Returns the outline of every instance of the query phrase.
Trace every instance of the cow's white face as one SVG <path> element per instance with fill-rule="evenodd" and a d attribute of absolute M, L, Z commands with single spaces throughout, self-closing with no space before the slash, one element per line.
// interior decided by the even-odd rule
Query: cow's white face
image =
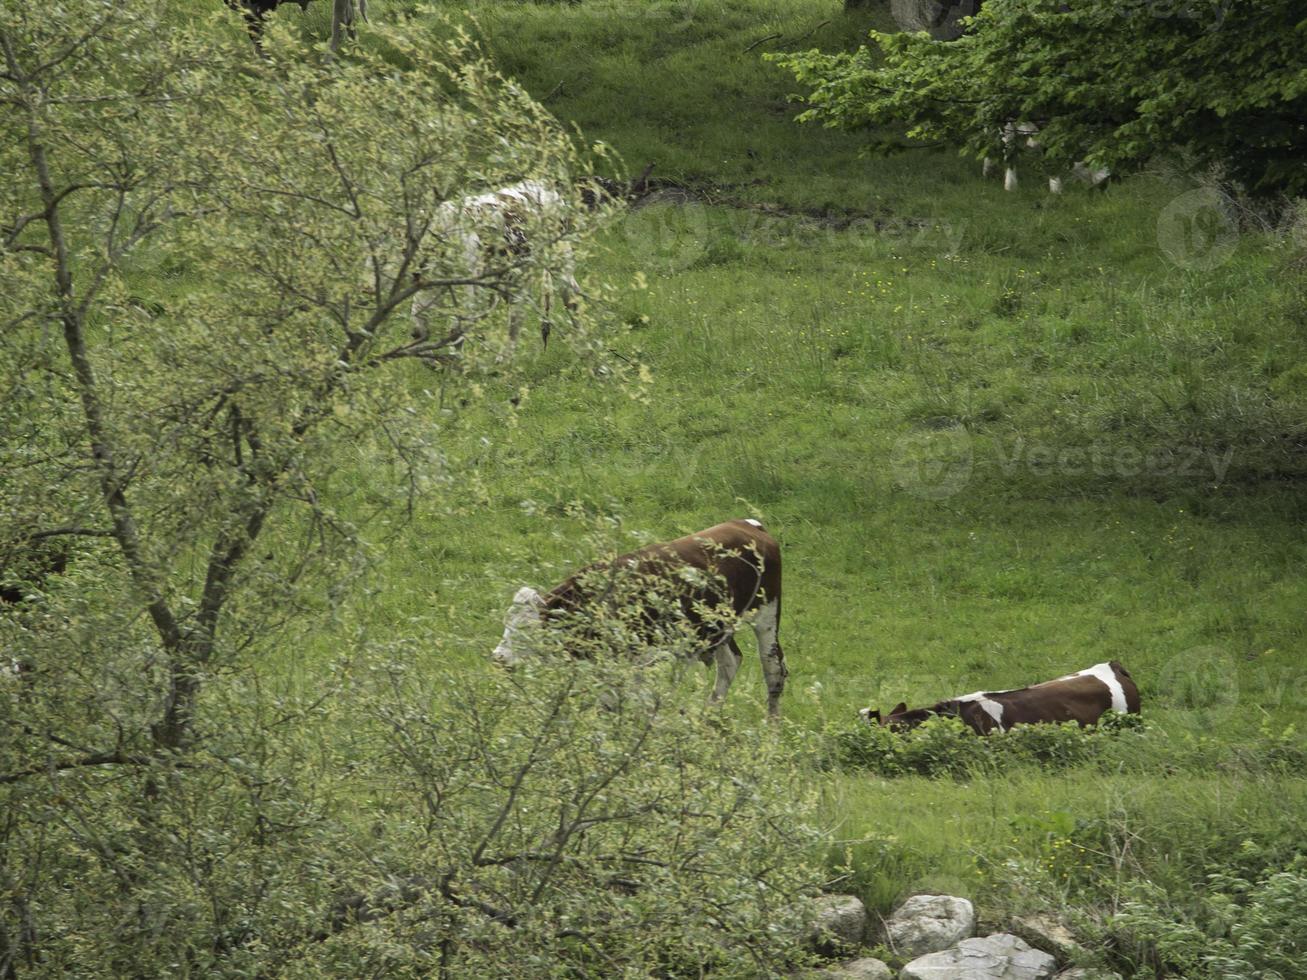
<path fill-rule="evenodd" d="M 531 637 L 530 632 L 540 624 L 544 601 L 540 593 L 529 587 L 523 587 L 515 594 L 512 605 L 506 616 L 503 636 L 492 655 L 494 661 L 504 666 L 511 666 L 530 652 Z"/>

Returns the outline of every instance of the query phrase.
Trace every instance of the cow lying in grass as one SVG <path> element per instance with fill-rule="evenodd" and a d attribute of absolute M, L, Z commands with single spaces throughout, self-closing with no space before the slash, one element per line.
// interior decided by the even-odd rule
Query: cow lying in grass
<path fill-rule="evenodd" d="M 566 646 L 568 630 L 581 637 L 617 603 L 636 613 L 636 635 L 647 644 L 656 644 L 669 626 L 689 629 L 696 655 L 704 662 L 717 664 L 713 700 L 724 700 L 743 658 L 733 634 L 742 621 L 754 628 L 767 687 L 769 716 L 777 717 L 787 672 L 778 638 L 781 597 L 781 565 L 779 545 L 755 519 L 732 520 L 668 542 L 653 544 L 584 569 L 543 595 L 528 586 L 519 590 L 507 615 L 503 637 L 493 653 L 494 661 L 509 667 L 531 652 L 536 631 L 547 625 L 563 631 Z M 585 656 L 581 650 L 569 647 L 573 655 Z"/>
<path fill-rule="evenodd" d="M 938 702 L 930 708 L 908 709 L 902 702 L 883 717 L 877 709 L 865 708 L 859 712 L 865 721 L 899 729 L 910 729 L 935 716 L 957 717 L 979 734 L 1008 729 L 1019 724 L 1075 722 L 1082 727 L 1096 724 L 1106 711 L 1139 714 L 1140 700 L 1138 690 L 1130 675 L 1120 663 L 1111 661 L 1053 680 L 1021 689 L 993 692 L 979 692 Z"/>

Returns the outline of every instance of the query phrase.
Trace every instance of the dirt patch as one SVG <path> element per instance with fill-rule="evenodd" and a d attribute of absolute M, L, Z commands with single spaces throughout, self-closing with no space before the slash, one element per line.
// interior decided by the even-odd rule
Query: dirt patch
<path fill-rule="evenodd" d="M 853 208 L 792 207 L 777 203 L 748 201 L 741 198 L 738 193 L 742 188 L 766 186 L 767 179 L 758 179 L 747 183 L 704 185 L 695 186 L 664 179 L 651 179 L 646 182 L 645 192 L 631 201 L 630 208 L 636 210 L 656 204 L 684 206 L 694 204 L 733 208 L 756 212 L 770 217 L 802 219 L 824 228 L 840 231 L 856 226 L 863 227 L 870 226 L 879 231 L 887 228 L 904 229 L 925 228 L 929 223 L 925 219 L 897 216 L 883 210 L 879 212 Z"/>

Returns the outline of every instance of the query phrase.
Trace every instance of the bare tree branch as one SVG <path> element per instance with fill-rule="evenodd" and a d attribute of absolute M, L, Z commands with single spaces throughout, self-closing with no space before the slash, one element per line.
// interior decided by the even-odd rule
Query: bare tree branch
<path fill-rule="evenodd" d="M 132 755 L 119 752 L 105 752 L 74 759 L 55 761 L 42 765 L 37 765 L 15 772 L 0 775 L 0 784 L 11 784 L 36 775 L 45 774 L 79 768 L 107 765 L 150 765 L 158 762 L 157 757 L 146 755 Z"/>

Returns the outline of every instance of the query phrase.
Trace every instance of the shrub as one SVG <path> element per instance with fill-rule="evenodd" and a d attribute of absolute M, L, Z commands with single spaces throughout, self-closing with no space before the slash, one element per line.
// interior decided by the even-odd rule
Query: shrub
<path fill-rule="evenodd" d="M 229 731 L 184 769 L 117 772 L 108 767 L 37 776 L 4 789 L 5 816 L 0 822 L 1 939 L 29 975 L 388 976 L 514 977 L 696 975 L 701 967 L 719 978 L 769 975 L 802 964 L 806 901 L 826 879 L 807 777 L 774 732 L 730 723 L 714 706 L 688 705 L 664 666 L 635 672 L 626 662 L 540 659 L 503 676 L 417 678 L 397 655 L 353 667 L 340 698 L 315 706 L 292 696 L 278 700 L 297 730 L 263 729 L 258 712 L 232 701 Z"/>
<path fill-rule="evenodd" d="M 1115 925 L 1131 934 L 1136 943 L 1149 947 L 1158 965 L 1195 980 L 1288 980 L 1302 975 L 1302 964 L 1307 954 L 1307 864 L 1300 858 L 1281 870 L 1265 872 L 1254 879 L 1221 872 L 1208 875 L 1209 889 L 1194 908 L 1178 911 L 1159 888 L 1140 883 L 1133 901 L 1128 902 L 1115 920 Z"/>
<path fill-rule="evenodd" d="M 1106 715 L 1097 727 L 1083 729 L 1074 723 L 1019 726 L 1009 731 L 980 737 L 956 718 L 936 717 L 911 730 L 899 733 L 888 727 L 861 724 L 829 733 L 831 762 L 845 769 L 867 769 L 887 777 L 909 775 L 966 777 L 977 771 L 998 772 L 1020 764 L 1032 764 L 1044 769 L 1062 769 L 1098 760 L 1115 761 L 1126 754 L 1109 748 L 1117 735 L 1128 731 L 1138 738 L 1147 738 L 1147 730 L 1138 715 Z"/>

